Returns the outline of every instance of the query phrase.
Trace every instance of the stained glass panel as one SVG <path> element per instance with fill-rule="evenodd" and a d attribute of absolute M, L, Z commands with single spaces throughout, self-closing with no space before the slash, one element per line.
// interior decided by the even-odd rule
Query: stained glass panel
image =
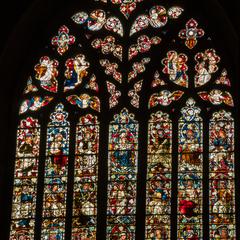
<path fill-rule="evenodd" d="M 43 205 L 43 216 L 42 231 L 41 235 L 42 239 L 56 239 L 63 240 L 65 232 L 66 203 L 67 191 L 68 160 L 69 150 L 69 135 L 70 127 L 70 123 L 66 120 L 69 114 L 64 111 L 64 107 L 62 104 L 58 104 L 55 109 L 55 111 L 50 115 L 51 121 L 48 125 L 47 134 L 47 142 L 46 151 L 44 188 Z"/>
<path fill-rule="evenodd" d="M 157 45 L 161 43 L 161 38 L 157 36 L 150 38 L 146 35 L 140 35 L 142 36 L 138 37 L 137 42 L 136 44 L 132 44 L 129 49 L 128 52 L 128 59 L 130 60 L 135 57 L 140 53 L 145 53 L 149 51 L 153 45 Z"/>
<path fill-rule="evenodd" d="M 148 157 L 147 176 L 146 199 L 146 229 L 145 238 L 146 240 L 159 239 L 170 239 L 170 231 L 171 227 L 170 223 L 171 203 L 171 183 L 172 175 L 171 177 L 172 167 L 172 124 L 169 118 L 168 114 L 162 112 L 158 112 L 151 115 L 151 118 L 148 125 Z"/>
<path fill-rule="evenodd" d="M 132 71 L 129 72 L 128 76 L 128 80 L 129 82 L 136 78 L 138 75 L 139 74 L 143 73 L 146 69 L 146 65 L 152 60 L 149 58 L 144 58 L 139 62 L 134 62 L 132 66 Z"/>
<path fill-rule="evenodd" d="M 39 156 L 40 134 L 40 126 L 38 120 L 28 117 L 20 122 L 17 132 L 16 157 L 14 177 L 13 195 L 12 204 L 12 212 L 11 231 L 10 238 L 11 240 L 20 239 L 34 239 L 34 232 L 35 220 L 36 208 L 37 186 L 38 168 Z"/>
<path fill-rule="evenodd" d="M 130 104 L 136 108 L 139 108 L 140 99 L 139 92 L 142 90 L 143 80 L 141 80 L 139 81 L 134 84 L 134 88 L 129 91 L 128 94 L 128 95 L 131 99 L 130 103 L 132 103 Z"/>
<path fill-rule="evenodd" d="M 69 45 L 70 45 L 74 44 L 75 40 L 75 37 L 71 35 L 69 35 L 69 28 L 64 25 L 60 27 L 58 31 L 58 35 L 52 38 L 51 43 L 53 46 L 57 46 L 57 52 L 61 55 L 62 55 L 69 49 Z"/>
<path fill-rule="evenodd" d="M 209 92 L 203 91 L 204 92 L 199 92 L 198 95 L 205 101 L 207 101 L 214 105 L 219 105 L 223 103 L 227 105 L 232 107 L 234 106 L 234 102 L 231 94 L 227 91 L 222 91 L 218 89 L 214 89 Z"/>
<path fill-rule="evenodd" d="M 121 92 L 118 90 L 117 90 L 116 86 L 112 83 L 107 81 L 106 84 L 107 82 L 107 87 L 109 94 L 110 92 L 109 103 L 109 107 L 112 108 L 116 106 L 117 104 L 118 106 L 118 100 L 121 95 Z"/>
<path fill-rule="evenodd" d="M 183 96 L 184 92 L 180 91 L 181 90 L 177 91 L 171 92 L 167 90 L 163 90 L 158 93 L 156 93 L 152 94 L 149 100 L 148 108 L 152 108 L 158 105 L 167 106 L 171 104 L 173 102 L 177 101 Z"/>
<path fill-rule="evenodd" d="M 64 91 L 68 91 L 72 89 L 74 89 L 82 83 L 83 78 L 87 76 L 88 75 L 88 71 L 87 71 L 90 65 L 90 63 L 86 61 L 85 57 L 86 56 L 82 54 L 78 54 L 75 58 L 71 58 L 67 60 L 65 65 L 66 67 L 65 75 L 66 79 L 64 83 Z"/>
<path fill-rule="evenodd" d="M 191 18 L 186 24 L 186 28 L 182 30 L 179 32 L 179 36 L 181 39 L 185 39 L 185 45 L 190 49 L 194 48 L 196 45 L 198 41 L 197 39 L 203 37 L 204 35 L 205 34 L 203 29 L 199 28 L 198 27 L 198 23 L 195 19 Z"/>
<path fill-rule="evenodd" d="M 217 72 L 218 68 L 218 63 L 220 62 L 220 58 L 216 53 L 215 49 L 208 49 L 204 51 L 206 52 L 201 52 L 196 54 L 195 57 L 195 59 L 197 63 L 195 67 L 196 72 L 197 72 L 195 76 L 195 87 L 199 87 L 204 85 L 211 80 L 212 76 L 213 73 Z"/>
<path fill-rule="evenodd" d="M 72 235 L 73 240 L 85 239 L 89 239 L 93 240 L 96 239 L 97 207 L 97 191 L 98 169 L 98 160 L 99 138 L 99 127 L 97 117 L 88 114 L 87 116 L 81 117 L 77 126 L 76 133 L 76 142 L 74 179 L 73 212 Z"/>
<path fill-rule="evenodd" d="M 134 120 L 134 115 L 129 113 L 127 109 L 123 109 L 120 114 L 114 115 L 114 121 L 111 122 L 109 130 L 109 144 L 108 151 L 109 149 L 108 163 L 108 191 L 107 214 L 107 239 L 135 239 L 135 224 L 136 202 L 136 186 L 137 172 L 138 150 L 138 124 L 136 120 Z"/>
<path fill-rule="evenodd" d="M 178 170 L 178 239 L 186 239 L 190 236 L 194 239 L 202 239 L 202 181 L 203 159 L 203 131 L 202 120 L 200 116 L 200 108 L 196 107 L 194 99 L 189 99 L 187 102 L 185 107 L 181 110 L 182 115 L 179 121 L 178 127 L 179 131 L 179 140 L 178 151 L 179 155 Z"/>
<path fill-rule="evenodd" d="M 164 67 L 162 71 L 164 74 L 169 75 L 169 80 L 173 82 L 178 85 L 185 87 L 188 87 L 188 77 L 187 72 L 188 68 L 187 63 L 188 59 L 187 55 L 186 55 L 182 53 L 179 54 L 175 51 L 170 51 L 167 53 L 167 57 L 162 60 L 162 65 L 163 63 Z"/>
<path fill-rule="evenodd" d="M 105 11 L 101 9 L 96 9 L 98 10 L 94 10 L 89 14 L 85 12 L 79 12 L 72 16 L 72 20 L 77 24 L 82 25 L 82 24 L 86 24 L 89 31 L 97 31 L 101 30 L 104 26 L 106 30 L 119 34 L 121 36 L 123 36 L 124 32 L 123 27 L 121 22 L 117 17 L 113 16 L 111 16 L 107 18 L 106 13 Z"/>
<path fill-rule="evenodd" d="M 233 119 L 230 113 L 223 110 L 214 113 L 209 126 L 210 135 L 209 144 L 209 192 L 209 210 L 210 214 L 209 218 L 210 224 L 210 239 L 236 239 L 235 230 L 235 187 L 234 164 L 234 126 Z"/>
<path fill-rule="evenodd" d="M 121 45 L 117 44 L 116 45 L 116 41 L 115 37 L 111 36 L 108 36 L 103 39 L 98 38 L 94 40 L 93 40 L 91 44 L 93 48 L 97 49 L 101 49 L 101 51 L 104 55 L 108 55 L 108 54 L 112 53 L 114 57 L 118 58 L 121 62 L 122 60 L 123 48 Z"/>
<path fill-rule="evenodd" d="M 54 59 L 52 61 L 48 56 L 45 56 L 41 57 L 38 64 L 36 65 L 35 65 L 34 69 L 36 72 L 35 78 L 40 81 L 40 84 L 42 88 L 50 92 L 52 92 L 56 93 L 58 89 L 58 82 L 57 77 L 59 73 L 58 72 L 57 68 L 59 64 L 59 62 L 58 61 Z"/>

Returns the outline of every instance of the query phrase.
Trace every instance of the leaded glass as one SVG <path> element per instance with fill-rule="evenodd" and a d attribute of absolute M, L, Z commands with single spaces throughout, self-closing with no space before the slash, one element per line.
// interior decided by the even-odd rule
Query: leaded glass
<path fill-rule="evenodd" d="M 53 97 L 46 96 L 42 98 L 43 97 L 37 96 L 35 96 L 31 98 L 23 101 L 20 107 L 19 114 L 23 114 L 29 111 L 37 111 L 42 108 L 49 104 L 53 99 Z"/>
<path fill-rule="evenodd" d="M 67 122 L 68 113 L 64 111 L 64 107 L 62 104 L 58 104 L 55 109 L 55 111 L 50 115 L 51 121 L 48 125 L 47 134 L 47 142 L 46 151 L 44 188 L 43 205 L 43 211 L 42 215 L 43 217 L 41 237 L 43 239 L 64 239 L 65 227 L 66 208 L 67 186 L 68 165 L 69 145 L 69 137 L 70 125 L 68 121 Z"/>
<path fill-rule="evenodd" d="M 72 239 L 76 240 L 81 239 L 96 239 L 97 209 L 97 192 L 98 170 L 99 127 L 97 117 L 88 114 L 87 116 L 81 117 L 77 126 L 76 133 L 76 140 L 74 180 L 73 209 L 72 237 Z"/>
<path fill-rule="evenodd" d="M 195 76 L 195 87 L 199 87 L 203 85 L 204 85 L 211 80 L 212 76 L 213 73 L 217 72 L 218 68 L 218 63 L 220 62 L 220 58 L 216 53 L 215 49 L 208 49 L 204 51 L 206 52 L 201 52 L 196 54 L 195 57 L 195 59 L 197 63 L 195 67 L 196 72 L 197 72 Z"/>
<path fill-rule="evenodd" d="M 108 164 L 108 191 L 107 214 L 107 239 L 129 239 L 135 239 L 135 230 L 136 198 L 137 169 L 138 153 L 138 124 L 136 120 L 134 120 L 134 115 L 129 113 L 127 109 L 123 109 L 120 114 L 114 115 L 114 121 L 111 122 L 109 129 L 109 144 L 108 151 L 109 149 Z"/>
<path fill-rule="evenodd" d="M 114 62 L 112 63 L 107 59 L 102 59 L 100 60 L 100 64 L 105 70 L 105 74 L 108 75 L 112 76 L 115 80 L 121 83 L 122 81 L 122 73 L 117 70 L 119 67 L 119 65 L 118 64 Z"/>
<path fill-rule="evenodd" d="M 107 36 L 102 40 L 99 38 L 93 40 L 91 44 L 93 48 L 97 49 L 101 49 L 101 51 L 104 55 L 108 55 L 108 54 L 112 53 L 114 57 L 115 57 L 122 61 L 122 55 L 123 47 L 120 45 L 115 43 L 116 41 L 115 37 L 111 36 Z"/>
<path fill-rule="evenodd" d="M 184 29 L 179 32 L 179 36 L 181 39 L 185 39 L 185 45 L 190 49 L 194 48 L 195 47 L 197 43 L 197 39 L 203 37 L 204 35 L 204 30 L 200 28 L 196 28 L 198 27 L 198 22 L 194 19 L 190 19 L 186 24 L 186 29 Z"/>
<path fill-rule="evenodd" d="M 143 80 L 139 81 L 134 84 L 134 89 L 133 89 L 128 92 L 128 96 L 131 97 L 131 102 L 130 100 L 131 105 L 135 107 L 135 108 L 139 108 L 140 99 L 139 94 L 139 93 L 142 89 Z"/>
<path fill-rule="evenodd" d="M 35 65 L 34 69 L 36 72 L 35 78 L 40 81 L 40 84 L 42 88 L 50 92 L 57 92 L 58 88 L 58 82 L 57 77 L 59 73 L 58 72 L 57 68 L 59 64 L 60 63 L 56 60 L 51 60 L 48 56 L 44 56 L 40 58 L 39 64 Z"/>
<path fill-rule="evenodd" d="M 199 92 L 198 94 L 204 101 L 208 101 L 212 104 L 215 105 L 219 105 L 223 103 L 229 106 L 234 106 L 234 104 L 232 96 L 228 91 L 222 91 L 218 89 L 214 89 L 209 92 L 203 91 L 204 92 Z"/>
<path fill-rule="evenodd" d="M 222 65 L 219 50 L 213 48 L 207 26 L 203 26 L 200 19 L 186 16 L 181 20 L 184 10 L 181 6 L 165 6 L 142 0 L 91 0 L 88 8 L 84 8 L 72 15 L 71 20 L 65 25 L 59 25 L 48 39 L 49 46 L 45 46 L 44 53 L 30 75 L 19 105 L 20 124 L 17 131 L 17 143 L 14 176 L 10 239 L 34 239 L 34 238 L 63 240 L 68 237 L 75 240 L 104 239 L 135 240 L 140 236 L 136 229 L 148 240 L 176 238 L 180 240 L 217 239 L 236 239 L 235 198 L 235 165 L 234 126 L 233 111 L 218 110 L 225 108 L 230 109 L 236 105 L 229 76 L 234 77 Z M 209 125 L 209 134 L 204 131 L 203 124 L 213 112 Z M 209 215 L 205 214 L 203 206 L 205 202 L 209 202 Z M 205 175 L 209 179 L 203 180 L 203 169 L 207 170 L 209 165 L 209 171 Z M 203 229 L 209 222 L 209 236 Z M 142 139 L 146 134 L 148 128 L 148 139 Z M 45 125 L 49 116 L 51 120 Z M 103 197 L 106 201 L 99 203 Z"/>
<path fill-rule="evenodd" d="M 170 51 L 167 53 L 167 57 L 162 60 L 162 63 L 164 66 L 163 70 L 162 70 L 164 74 L 169 75 L 169 80 L 173 82 L 178 85 L 185 87 L 188 87 L 188 77 L 187 72 L 188 68 L 187 64 L 188 58 L 186 54 L 180 53 L 180 54 L 175 51 Z"/>
<path fill-rule="evenodd" d="M 209 204 L 209 210 L 210 214 L 209 218 L 210 224 L 210 239 L 236 239 L 235 230 L 235 185 L 234 162 L 234 127 L 233 118 L 231 117 L 231 113 L 222 110 L 214 113 L 209 125 L 210 136 L 209 137 Z"/>
<path fill-rule="evenodd" d="M 62 55 L 69 49 L 69 45 L 70 45 L 74 44 L 75 40 L 75 37 L 71 35 L 69 35 L 69 29 L 64 25 L 60 27 L 58 31 L 58 36 L 53 37 L 51 41 L 51 42 L 53 46 L 57 46 L 57 52 L 61 55 Z"/>
<path fill-rule="evenodd" d="M 40 134 L 40 125 L 37 119 L 29 117 L 20 122 L 17 132 L 16 156 L 15 169 L 14 180 L 13 193 L 11 223 L 11 231 L 10 238 L 11 240 L 20 239 L 34 239 L 34 232 L 36 209 L 37 187 L 38 168 L 39 158 Z"/>
<path fill-rule="evenodd" d="M 189 99 L 186 104 L 186 106 L 181 111 L 182 115 L 179 121 L 178 128 L 179 132 L 178 143 L 179 141 L 178 150 L 179 155 L 178 170 L 178 239 L 187 239 L 189 235 L 194 239 L 202 239 L 202 182 L 203 160 L 203 133 L 202 118 L 199 116 L 200 112 L 200 108 L 196 107 L 194 99 Z"/>
<path fill-rule="evenodd" d="M 184 92 L 180 91 L 177 91 L 171 92 L 167 90 L 163 90 L 158 93 L 155 93 L 151 95 L 149 102 L 149 108 L 152 108 L 158 105 L 167 106 L 171 104 L 172 102 L 177 101 L 183 96 Z"/>
<path fill-rule="evenodd" d="M 75 88 L 82 83 L 83 78 L 87 76 L 88 75 L 88 71 L 87 71 L 90 65 L 85 59 L 85 56 L 82 54 L 78 54 L 75 58 L 71 58 L 67 60 L 65 65 L 67 69 L 66 68 L 65 75 L 66 79 L 64 85 L 64 91 L 67 91 Z"/>
<path fill-rule="evenodd" d="M 107 83 L 107 87 L 109 94 L 110 92 L 109 103 L 109 107 L 112 108 L 116 106 L 117 104 L 118 106 L 118 100 L 121 95 L 121 92 L 120 91 L 116 89 L 116 87 L 113 83 L 109 82 L 105 82 Z"/>
<path fill-rule="evenodd" d="M 137 42 L 136 44 L 131 45 L 128 51 L 128 59 L 130 60 L 135 57 L 140 53 L 145 53 L 149 51 L 151 49 L 152 45 L 159 45 L 161 42 L 161 38 L 157 36 L 150 38 L 146 35 L 140 35 L 142 36 L 138 37 Z"/>
<path fill-rule="evenodd" d="M 148 160 L 147 172 L 146 203 L 146 229 L 145 238 L 146 240 L 159 239 L 170 239 L 170 233 L 171 225 L 170 221 L 171 207 L 171 184 L 172 178 L 171 174 L 172 170 L 172 124 L 169 118 L 168 114 L 162 112 L 158 112 L 151 115 L 148 126 Z"/>

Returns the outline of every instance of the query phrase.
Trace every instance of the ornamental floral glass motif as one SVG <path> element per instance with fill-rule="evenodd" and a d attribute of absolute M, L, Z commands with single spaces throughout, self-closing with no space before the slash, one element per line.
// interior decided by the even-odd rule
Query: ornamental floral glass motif
<path fill-rule="evenodd" d="M 67 25 L 60 24 L 49 37 L 49 47 L 44 48 L 44 55 L 36 57 L 19 105 L 19 122 L 17 137 L 10 234 L 10 240 L 25 239 L 32 240 L 36 238 L 57 240 L 70 239 L 76 240 L 99 239 L 133 240 L 141 237 L 149 240 L 160 239 L 198 240 L 203 239 L 237 239 L 235 214 L 234 115 L 232 109 L 235 105 L 231 80 L 231 73 L 224 66 L 219 49 L 214 48 L 207 27 L 203 25 L 199 17 L 189 18 L 182 7 L 145 0 L 92 0 L 87 2 L 92 7 L 86 8 L 80 3 L 80 9 L 73 13 Z M 209 217 L 204 212 L 203 203 L 209 204 Z M 202 230 L 209 225 L 209 234 Z M 203 179 L 203 168 L 206 172 L 207 179 Z M 209 133 L 204 129 L 209 123 Z"/>

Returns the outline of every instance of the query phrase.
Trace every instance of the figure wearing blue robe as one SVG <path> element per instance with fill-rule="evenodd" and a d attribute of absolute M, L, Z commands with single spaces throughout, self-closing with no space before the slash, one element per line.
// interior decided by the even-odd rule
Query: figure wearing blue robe
<path fill-rule="evenodd" d="M 66 79 L 64 85 L 65 88 L 72 89 L 75 87 L 78 82 L 78 73 L 77 75 L 76 71 L 73 71 L 71 75 L 71 78 L 70 79 Z"/>

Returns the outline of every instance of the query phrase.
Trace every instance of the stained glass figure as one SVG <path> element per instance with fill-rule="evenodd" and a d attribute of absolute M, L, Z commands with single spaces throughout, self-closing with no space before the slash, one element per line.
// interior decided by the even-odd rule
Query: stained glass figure
<path fill-rule="evenodd" d="M 117 72 L 118 67 L 119 67 L 117 63 L 112 63 L 107 59 L 101 59 L 100 61 L 100 65 L 105 68 L 105 74 L 108 75 L 112 75 L 115 80 L 121 83 L 122 81 L 122 73 L 118 71 Z"/>
<path fill-rule="evenodd" d="M 230 112 L 222 110 L 214 113 L 209 125 L 209 181 L 209 210 L 210 214 L 209 218 L 210 224 L 210 239 L 236 239 L 235 230 L 235 187 L 234 164 L 234 123 Z"/>
<path fill-rule="evenodd" d="M 129 113 L 127 109 L 123 109 L 120 114 L 114 115 L 114 121 L 111 122 L 109 129 L 109 144 L 108 151 L 109 149 L 108 164 L 108 191 L 107 214 L 107 239 L 127 239 L 131 240 L 135 239 L 135 224 L 136 202 L 136 188 L 137 172 L 138 150 L 138 124 L 136 120 L 134 120 L 134 115 Z"/>
<path fill-rule="evenodd" d="M 159 28 L 165 26 L 167 23 L 168 19 L 167 12 L 165 8 L 165 7 L 157 5 L 157 6 L 152 7 L 149 12 L 149 22 L 151 26 L 155 28 Z"/>
<path fill-rule="evenodd" d="M 196 72 L 197 72 L 195 76 L 195 87 L 200 87 L 200 86 L 204 85 L 210 81 L 213 73 L 217 72 L 218 68 L 218 64 L 220 61 L 220 57 L 217 55 L 215 50 L 213 49 L 206 49 L 204 53 L 202 52 L 196 54 L 195 59 L 197 63 L 195 67 Z"/>
<path fill-rule="evenodd" d="M 29 110 L 32 111 L 37 111 L 43 107 L 44 107 L 50 103 L 53 99 L 53 97 L 46 96 L 42 98 L 43 97 L 37 96 L 35 96 L 31 98 L 23 101 L 20 107 L 19 114 L 22 114 L 28 112 Z"/>
<path fill-rule="evenodd" d="M 129 82 L 137 77 L 137 75 L 143 73 L 146 69 L 145 65 L 149 63 L 152 60 L 149 58 L 144 58 L 139 62 L 134 62 L 132 66 L 132 71 L 129 72 L 128 76 L 128 80 Z"/>
<path fill-rule="evenodd" d="M 197 28 L 198 27 L 198 23 L 195 19 L 191 18 L 186 24 L 186 28 L 182 30 L 179 32 L 179 36 L 181 39 L 185 39 L 185 44 L 189 49 L 193 49 L 196 45 L 197 43 L 197 39 L 203 37 L 204 35 L 205 34 L 203 29 Z"/>
<path fill-rule="evenodd" d="M 133 89 L 128 92 L 128 96 L 131 97 L 131 101 L 130 102 L 135 108 L 139 108 L 140 99 L 139 92 L 140 92 L 142 88 L 143 80 L 142 80 L 138 81 L 138 82 L 134 84 L 134 89 Z"/>
<path fill-rule="evenodd" d="M 170 221 L 171 207 L 171 183 L 172 175 L 171 177 L 172 167 L 172 124 L 169 118 L 168 114 L 162 112 L 158 112 L 151 115 L 148 126 L 148 143 L 147 176 L 146 199 L 146 229 L 145 238 L 146 240 L 159 239 L 163 239 L 170 240 L 170 233 L 171 225 Z"/>
<path fill-rule="evenodd" d="M 109 92 L 111 96 L 109 98 L 109 107 L 112 108 L 116 106 L 117 104 L 118 106 L 118 100 L 121 95 L 121 92 L 118 90 L 117 90 L 116 86 L 112 83 L 107 81 L 107 86 L 108 92 Z"/>
<path fill-rule="evenodd" d="M 85 57 L 86 56 L 82 54 L 78 54 L 75 58 L 71 58 L 67 60 L 65 65 L 67 69 L 66 68 L 65 75 L 66 79 L 64 83 L 64 91 L 68 91 L 69 90 L 74 89 L 82 83 L 83 78 L 87 76 L 88 75 L 88 71 L 87 71 L 90 65 L 89 62 L 86 61 Z"/>
<path fill-rule="evenodd" d="M 221 71 L 221 75 L 215 82 L 216 84 L 221 85 L 225 85 L 229 87 L 231 86 L 231 83 L 229 77 L 228 79 L 228 74 L 226 69 L 223 69 L 222 73 Z"/>
<path fill-rule="evenodd" d="M 113 55 L 121 61 L 122 61 L 122 54 L 123 49 L 121 45 L 119 45 L 115 44 L 116 40 L 115 37 L 111 36 L 108 36 L 103 39 L 105 40 L 101 40 L 100 38 L 95 39 L 91 44 L 93 48 L 97 49 L 101 49 L 101 52 L 105 55 L 112 53 Z"/>
<path fill-rule="evenodd" d="M 97 10 L 93 10 L 90 14 L 89 19 L 87 23 L 88 27 L 89 30 L 93 31 L 97 31 L 101 29 L 104 25 L 106 22 L 106 14 L 104 10 L 98 9 Z"/>
<path fill-rule="evenodd" d="M 185 107 L 181 111 L 182 115 L 179 120 L 178 127 L 179 131 L 178 146 L 179 159 L 178 166 L 178 229 L 177 235 L 179 239 L 187 239 L 190 235 L 192 239 L 202 239 L 202 182 L 203 160 L 203 133 L 202 118 L 199 116 L 200 112 L 200 108 L 196 107 L 194 99 L 188 99 Z"/>
<path fill-rule="evenodd" d="M 137 43 L 130 46 L 128 55 L 128 59 L 130 60 L 136 56 L 140 53 L 144 53 L 148 52 L 151 48 L 152 45 L 156 45 L 160 44 L 161 40 L 161 38 L 157 36 L 150 38 L 146 35 L 142 35 L 137 39 Z"/>
<path fill-rule="evenodd" d="M 79 239 L 89 239 L 93 240 L 96 239 L 97 207 L 97 192 L 98 170 L 98 160 L 99 138 L 99 124 L 96 116 L 88 114 L 88 115 L 81 117 L 77 126 L 76 133 L 76 141 L 75 162 L 74 179 L 73 210 L 72 233 L 72 239 L 76 240 Z"/>
<path fill-rule="evenodd" d="M 10 240 L 21 239 L 26 239 L 33 240 L 34 238 L 35 217 L 36 213 L 37 184 L 38 170 L 39 155 L 40 137 L 40 126 L 38 120 L 28 117 L 21 121 L 18 127 L 17 133 L 16 156 L 14 176 L 13 194 L 12 205 L 11 225 L 11 229 Z"/>
<path fill-rule="evenodd" d="M 57 52 L 61 55 L 62 55 L 68 50 L 69 46 L 70 45 L 74 44 L 75 40 L 75 37 L 71 35 L 69 35 L 69 29 L 64 25 L 60 27 L 58 31 L 58 36 L 53 37 L 51 41 L 51 42 L 53 46 L 57 46 Z"/>
<path fill-rule="evenodd" d="M 107 30 L 118 34 L 121 36 L 123 36 L 123 27 L 120 21 L 117 17 L 112 16 L 108 18 L 107 19 L 105 11 L 101 9 L 97 9 L 97 10 L 92 11 L 89 17 L 88 13 L 84 12 L 79 12 L 72 16 L 72 20 L 77 24 L 82 25 L 82 24 L 86 24 L 88 28 L 88 30 L 93 31 L 98 31 L 102 29 L 103 27 L 104 26 Z"/>
<path fill-rule="evenodd" d="M 60 63 L 56 60 L 50 60 L 50 58 L 46 56 L 44 56 L 40 58 L 40 60 L 39 64 L 35 65 L 34 69 L 36 72 L 35 78 L 40 81 L 40 84 L 42 88 L 50 92 L 57 92 L 58 88 L 58 82 L 56 78 L 58 76 L 58 72 L 57 68 L 59 64 Z"/>
<path fill-rule="evenodd" d="M 31 76 L 28 78 L 27 85 L 24 90 L 24 94 L 26 94 L 33 93 L 38 91 L 38 88 L 34 85 L 33 84 L 32 77 Z"/>
<path fill-rule="evenodd" d="M 45 159 L 44 185 L 43 208 L 43 216 L 41 236 L 42 239 L 57 239 L 62 240 L 64 239 L 65 229 L 66 205 L 67 186 L 68 166 L 69 144 L 69 137 L 70 125 L 68 121 L 67 122 L 68 113 L 64 111 L 64 107 L 62 104 L 58 104 L 55 109 L 55 112 L 52 113 L 50 117 L 51 120 L 48 125 L 47 132 L 46 161 Z"/>
<path fill-rule="evenodd" d="M 162 71 L 167 75 L 169 75 L 169 80 L 173 82 L 178 85 L 185 87 L 188 87 L 188 76 L 186 72 L 187 72 L 188 68 L 187 63 L 188 59 L 187 55 L 186 55 L 182 53 L 179 54 L 175 51 L 169 51 L 167 54 L 167 58 L 164 58 L 162 61 L 162 65 L 163 63 L 164 67 Z"/>
<path fill-rule="evenodd" d="M 158 105 L 166 106 L 170 105 L 173 101 L 177 101 L 183 96 L 184 92 L 177 90 L 179 91 L 175 91 L 171 92 L 167 90 L 163 90 L 158 93 L 156 93 L 152 94 L 149 100 L 149 108 L 152 108 Z"/>
<path fill-rule="evenodd" d="M 153 6 L 149 11 L 149 14 L 143 14 L 138 16 L 134 22 L 130 30 L 130 36 L 149 27 L 150 26 L 154 28 L 160 28 L 164 27 L 167 23 L 168 22 L 168 18 L 173 19 L 177 19 L 182 14 L 183 10 L 182 8 L 174 6 L 172 7 L 167 11 L 165 7 L 164 6 L 156 5 L 157 6 Z"/>
<path fill-rule="evenodd" d="M 73 105 L 75 105 L 82 109 L 89 108 L 89 107 L 96 111 L 100 112 L 100 101 L 98 97 L 96 96 L 91 96 L 87 94 L 84 93 L 79 96 L 75 95 L 71 95 L 66 98 L 68 102 L 72 104 Z"/>
<path fill-rule="evenodd" d="M 229 106 L 233 107 L 234 106 L 234 102 L 231 94 L 227 91 L 222 91 L 218 89 L 214 89 L 209 92 L 209 93 L 205 91 L 201 92 L 198 93 L 198 94 L 204 101 L 208 101 L 214 105 L 219 105 L 223 103 L 224 103 Z"/>

